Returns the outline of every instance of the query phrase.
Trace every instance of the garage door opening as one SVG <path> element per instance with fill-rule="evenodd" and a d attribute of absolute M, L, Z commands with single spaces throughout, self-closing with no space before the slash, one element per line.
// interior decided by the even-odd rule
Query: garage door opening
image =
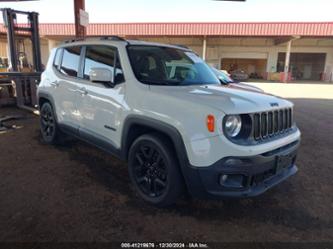
<path fill-rule="evenodd" d="M 290 56 L 290 66 L 289 66 L 293 81 L 294 80 L 321 80 L 324 78 L 324 74 L 326 55 L 325 53 L 291 53 Z M 277 72 L 284 72 L 285 59 L 286 53 L 278 53 Z"/>
<path fill-rule="evenodd" d="M 248 74 L 249 78 L 256 79 L 260 79 L 264 78 L 266 73 L 266 69 L 267 59 L 263 59 L 233 58 L 223 58 L 221 61 L 221 69 L 226 70 L 230 73 L 233 71 L 238 70 L 242 70 L 247 74 Z"/>

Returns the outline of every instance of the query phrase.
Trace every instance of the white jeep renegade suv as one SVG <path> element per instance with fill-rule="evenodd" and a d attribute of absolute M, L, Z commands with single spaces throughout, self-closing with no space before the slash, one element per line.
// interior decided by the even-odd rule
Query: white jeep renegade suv
<path fill-rule="evenodd" d="M 137 191 L 142 198 L 155 205 L 164 206 L 173 203 L 186 190 L 194 197 L 204 198 L 248 197 L 258 195 L 296 173 L 297 169 L 295 164 L 296 154 L 300 141 L 300 133 L 293 120 L 293 105 L 289 101 L 264 93 L 221 84 L 211 68 L 191 50 L 180 46 L 134 41 L 128 41 L 118 37 L 104 37 L 68 42 L 53 50 L 38 89 L 38 96 L 41 116 L 40 121 L 42 138 L 48 143 L 56 143 L 65 133 L 83 140 L 117 156 L 128 162 L 129 175 Z M 183 67 L 173 65 L 187 65 Z"/>

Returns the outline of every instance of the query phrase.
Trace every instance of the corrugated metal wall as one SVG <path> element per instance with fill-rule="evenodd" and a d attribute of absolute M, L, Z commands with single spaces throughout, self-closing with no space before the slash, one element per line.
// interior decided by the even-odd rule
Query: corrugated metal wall
<path fill-rule="evenodd" d="M 116 35 L 125 36 L 129 35 L 166 36 L 196 36 L 200 35 L 213 36 L 217 35 L 222 36 L 289 36 L 293 35 L 308 36 L 333 36 L 333 22 L 287 22 L 273 23 L 263 22 L 261 23 L 121 23 L 113 24 L 93 23 L 88 26 L 87 33 L 89 35 Z M 74 36 L 74 24 L 40 24 L 40 35 L 59 36 Z M 6 29 L 0 24 L 0 32 L 5 33 Z"/>

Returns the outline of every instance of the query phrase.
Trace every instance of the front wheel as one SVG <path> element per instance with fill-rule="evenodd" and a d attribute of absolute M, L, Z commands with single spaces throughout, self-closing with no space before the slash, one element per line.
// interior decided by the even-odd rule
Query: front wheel
<path fill-rule="evenodd" d="M 173 151 L 171 146 L 164 137 L 157 134 L 145 134 L 136 139 L 130 148 L 128 164 L 130 178 L 136 190 L 143 199 L 151 204 L 158 206 L 167 206 L 173 204 L 179 198 L 183 191 L 183 180 L 179 168 L 175 153 Z"/>

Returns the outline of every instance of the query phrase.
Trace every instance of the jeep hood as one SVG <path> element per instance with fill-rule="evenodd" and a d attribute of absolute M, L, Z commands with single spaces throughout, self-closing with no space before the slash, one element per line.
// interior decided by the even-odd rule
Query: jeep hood
<path fill-rule="evenodd" d="M 208 106 L 223 112 L 226 114 L 236 114 L 258 112 L 281 108 L 287 107 L 291 107 L 292 103 L 279 97 L 266 93 L 238 86 L 234 84 L 228 85 L 200 85 L 180 86 L 161 86 L 151 85 L 150 88 L 153 93 L 167 95 L 174 98 L 180 99 L 187 102 L 191 102 Z"/>

